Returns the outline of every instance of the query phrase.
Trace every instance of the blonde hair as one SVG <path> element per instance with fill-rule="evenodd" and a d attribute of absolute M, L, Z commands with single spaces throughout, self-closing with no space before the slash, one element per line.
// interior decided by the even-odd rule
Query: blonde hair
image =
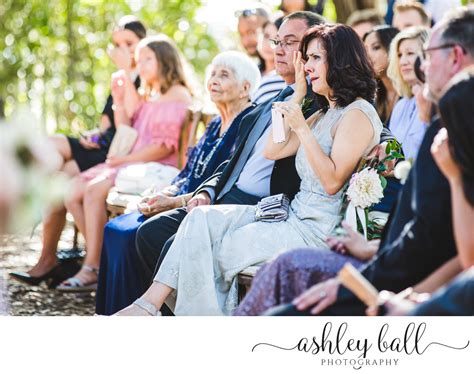
<path fill-rule="evenodd" d="M 429 16 L 425 10 L 423 5 L 417 1 L 413 0 L 397 0 L 393 7 L 393 13 L 400 13 L 405 12 L 410 10 L 414 10 L 420 15 L 423 25 L 429 27 L 431 22 L 431 20 Z"/>
<path fill-rule="evenodd" d="M 429 33 L 429 29 L 422 26 L 415 26 L 405 29 L 397 34 L 390 44 L 389 59 L 389 64 L 387 70 L 387 75 L 391 80 L 398 94 L 403 97 L 411 98 L 413 95 L 411 91 L 411 87 L 403 80 L 400 69 L 400 59 L 398 55 L 400 45 L 403 40 L 415 40 L 419 43 L 421 48 L 422 48 L 425 43 L 428 39 Z"/>

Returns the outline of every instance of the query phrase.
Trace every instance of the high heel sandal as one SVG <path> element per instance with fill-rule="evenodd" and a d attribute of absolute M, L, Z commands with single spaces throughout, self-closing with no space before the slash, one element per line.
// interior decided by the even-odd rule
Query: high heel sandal
<path fill-rule="evenodd" d="M 41 282 L 45 281 L 47 284 L 52 281 L 56 278 L 56 271 L 59 265 L 55 265 L 51 270 L 40 276 L 35 277 L 26 272 L 10 272 L 9 275 L 14 279 L 28 285 L 35 286 L 39 285 Z"/>

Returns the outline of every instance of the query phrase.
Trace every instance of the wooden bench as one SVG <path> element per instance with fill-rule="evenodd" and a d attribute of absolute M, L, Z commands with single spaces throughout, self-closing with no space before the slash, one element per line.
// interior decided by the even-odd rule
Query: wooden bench
<path fill-rule="evenodd" d="M 237 277 L 238 287 L 238 297 L 239 303 L 240 303 L 250 289 L 253 279 L 255 276 L 260 267 L 261 266 L 250 266 L 240 272 Z"/>

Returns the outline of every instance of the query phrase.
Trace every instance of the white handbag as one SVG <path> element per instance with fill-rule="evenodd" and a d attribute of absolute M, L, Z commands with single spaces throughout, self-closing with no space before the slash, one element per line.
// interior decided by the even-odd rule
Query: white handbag
<path fill-rule="evenodd" d="M 170 185 L 172 181 L 180 171 L 177 168 L 165 165 L 155 162 L 148 162 L 150 163 L 134 164 L 119 169 L 115 182 L 116 190 L 121 193 L 132 194 L 141 194 L 148 188 L 153 187 L 158 191 Z"/>
<path fill-rule="evenodd" d="M 130 153 L 135 143 L 138 136 L 137 130 L 130 126 L 124 125 L 117 125 L 116 131 L 109 149 L 108 153 L 108 157 L 115 156 L 124 156 Z"/>

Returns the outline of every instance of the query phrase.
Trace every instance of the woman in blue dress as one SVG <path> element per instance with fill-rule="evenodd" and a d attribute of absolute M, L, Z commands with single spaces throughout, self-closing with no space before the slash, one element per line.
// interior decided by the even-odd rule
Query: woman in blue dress
<path fill-rule="evenodd" d="M 169 187 L 151 198 L 144 200 L 140 206 L 140 212 L 124 215 L 110 221 L 105 228 L 98 283 L 96 309 L 97 314 L 111 315 L 128 305 L 145 291 L 151 281 L 144 278 L 137 270 L 138 257 L 135 248 L 135 239 L 138 228 L 147 218 L 167 210 L 186 205 L 194 190 L 205 180 L 212 175 L 217 167 L 231 156 L 237 143 L 237 136 L 242 118 L 254 108 L 250 100 L 250 96 L 258 85 L 260 74 L 255 64 L 245 54 L 238 52 L 231 51 L 222 53 L 215 57 L 211 64 L 211 72 L 207 85 L 211 99 L 216 105 L 220 114 L 212 120 L 197 145 L 190 151 L 186 165 Z"/>

